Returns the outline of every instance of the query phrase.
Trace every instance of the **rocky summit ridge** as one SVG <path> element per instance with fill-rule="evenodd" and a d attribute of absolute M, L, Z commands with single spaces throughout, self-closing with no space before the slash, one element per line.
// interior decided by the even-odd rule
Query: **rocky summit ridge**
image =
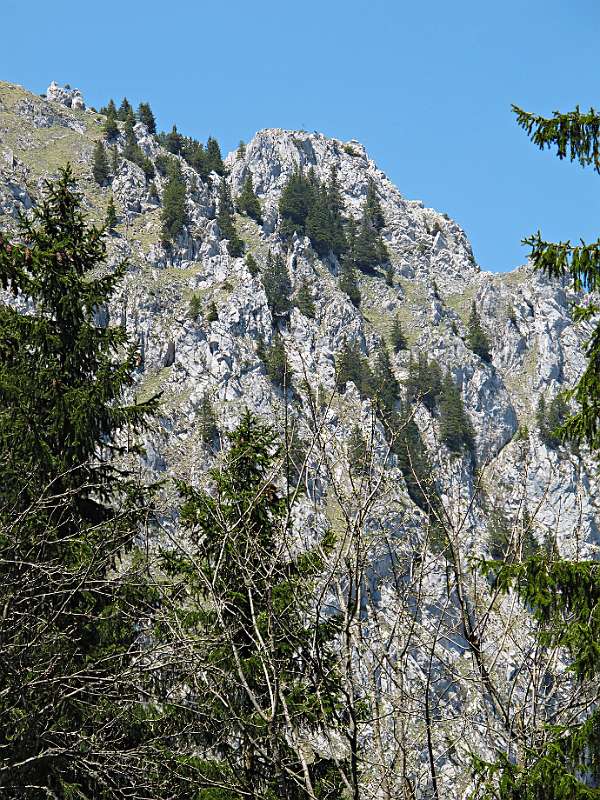
<path fill-rule="evenodd" d="M 348 524 L 347 511 L 361 508 L 361 491 L 353 477 L 349 440 L 356 425 L 371 448 L 378 489 L 369 499 L 361 524 L 367 533 L 370 617 L 379 633 L 392 630 L 404 607 L 392 577 L 394 561 L 403 561 L 412 576 L 415 553 L 425 553 L 420 645 L 402 651 L 401 635 L 391 647 L 407 661 L 413 688 L 425 683 L 427 657 L 436 654 L 435 705 L 441 721 L 432 745 L 446 796 L 461 796 L 469 784 L 466 769 L 470 747 L 488 754 L 509 735 L 480 678 L 478 666 L 459 623 L 461 605 L 449 587 L 445 561 L 427 544 L 428 520 L 407 492 L 407 483 L 369 400 L 350 382 L 343 393 L 336 390 L 337 357 L 346 342 L 355 343 L 364 358 L 373 360 L 380 344 L 389 342 L 394 318 L 401 322 L 409 347 L 391 355 L 393 374 L 402 385 L 418 352 L 436 359 L 457 385 L 475 434 L 474 455 L 453 455 L 440 442 L 439 415 L 418 402 L 413 414 L 432 464 L 438 492 L 464 564 L 472 554 L 488 555 L 500 514 L 513 530 L 525 524 L 539 547 L 551 539 L 566 557 L 597 557 L 599 508 L 592 459 L 544 441 L 535 418 L 540 395 L 549 403 L 560 391 L 573 385 L 583 369 L 587 327 L 573 323 L 569 288 L 524 268 L 492 275 L 477 266 L 466 234 L 456 222 L 417 201 L 405 199 L 357 141 L 344 142 L 316 133 L 267 128 L 225 159 L 226 174 L 202 179 L 184 159 L 178 158 L 186 190 L 187 227 L 168 248 L 161 241 L 161 207 L 167 179 L 158 168 L 150 181 L 140 166 L 122 157 L 109 186 L 101 187 L 92 178 L 93 148 L 103 136 L 104 116 L 86 107 L 80 92 L 51 85 L 44 98 L 13 85 L 0 82 L 0 229 L 11 230 L 18 214 L 33 207 L 45 181 L 70 160 L 92 221 L 103 222 L 111 193 L 120 219 L 109 241 L 110 261 L 129 259 L 129 271 L 115 305 L 98 311 L 100 324 L 124 324 L 141 349 L 135 392 L 143 398 L 162 391 L 161 415 L 145 441 L 143 467 L 148 474 L 200 482 L 217 455 L 203 441 L 201 424 L 208 400 L 220 431 L 231 430 L 245 407 L 270 420 L 280 431 L 292 425 L 303 442 L 310 476 L 297 509 L 304 533 L 315 538 L 330 525 L 342 531 Z M 335 171 L 347 217 L 359 218 L 371 181 L 386 219 L 382 234 L 394 271 L 387 283 L 382 273 L 358 274 L 362 300 L 358 309 L 339 287 L 340 264 L 335 257 L 321 258 L 304 235 L 285 240 L 280 233 L 278 205 L 283 188 L 298 166 L 325 181 Z M 269 251 L 284 258 L 294 292 L 306 281 L 316 309 L 313 319 L 294 307 L 285 326 L 273 319 L 260 273 L 252 275 L 245 258 L 231 256 L 216 219 L 219 184 L 224 179 L 237 198 L 249 173 L 261 204 L 263 224 L 236 213 L 235 224 L 248 252 L 263 270 Z M 479 631 L 481 650 L 507 708 L 528 696 L 522 669 L 530 658 L 527 613 L 498 603 Z M 428 770 L 419 691 L 400 699 L 392 679 L 382 684 L 386 703 L 405 714 L 413 747 L 410 769 L 415 781 Z M 289 362 L 286 392 L 267 375 L 263 353 L 278 331 Z M 474 302 L 491 345 L 490 364 L 468 348 L 468 315 Z M 165 150 L 140 121 L 134 127 L 138 147 L 154 165 Z M 476 613 L 484 590 L 466 572 L 458 577 Z M 397 730 L 387 727 L 381 759 L 398 747 Z M 163 524 L 176 527 L 169 490 L 164 489 Z M 114 144 L 122 155 L 125 145 L 122 123 Z M 356 666 L 367 677 L 369 658 Z M 189 315 L 193 297 L 200 313 Z"/>

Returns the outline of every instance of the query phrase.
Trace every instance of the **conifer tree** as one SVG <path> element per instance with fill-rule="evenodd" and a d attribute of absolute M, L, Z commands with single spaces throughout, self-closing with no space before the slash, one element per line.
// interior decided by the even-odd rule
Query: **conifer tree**
<path fill-rule="evenodd" d="M 371 396 L 375 401 L 380 413 L 384 415 L 388 415 L 393 411 L 400 394 L 400 388 L 397 380 L 393 372 L 388 352 L 384 344 L 378 347 L 376 358 L 375 368 L 373 372 L 373 383 Z"/>
<path fill-rule="evenodd" d="M 365 377 L 364 362 L 360 348 L 356 341 L 349 343 L 345 338 L 341 349 L 336 356 L 336 387 L 340 392 L 344 392 L 348 381 L 352 381 L 360 392 L 362 392 Z"/>
<path fill-rule="evenodd" d="M 113 99 L 111 98 L 106 106 L 102 107 L 99 113 L 107 116 L 111 116 L 116 119 L 117 113 L 117 109 Z"/>
<path fill-rule="evenodd" d="M 323 186 L 312 187 L 308 213 L 305 222 L 305 233 L 309 237 L 314 248 L 321 257 L 327 256 L 332 249 L 333 242 L 332 237 L 331 216 L 329 212 L 328 205 L 327 189 Z"/>
<path fill-rule="evenodd" d="M 223 238 L 227 240 L 227 247 L 229 254 L 233 257 L 240 257 L 243 252 L 244 245 L 237 232 L 235 226 L 233 205 L 229 188 L 227 182 L 223 178 L 219 188 L 218 207 L 217 222 Z"/>
<path fill-rule="evenodd" d="M 242 190 L 237 199 L 236 205 L 240 213 L 246 214 L 260 224 L 262 223 L 262 211 L 260 203 L 254 191 L 251 172 L 248 172 L 243 185 Z"/>
<path fill-rule="evenodd" d="M 397 456 L 398 465 L 404 477 L 409 495 L 413 502 L 430 517 L 431 522 L 435 525 L 441 505 L 436 487 L 432 469 L 426 448 L 414 419 L 411 409 L 407 407 L 401 414 L 393 414 L 386 423 L 391 436 L 392 452 Z"/>
<path fill-rule="evenodd" d="M 118 219 L 112 193 L 109 197 L 107 208 L 105 223 L 107 230 L 112 233 L 117 225 Z"/>
<path fill-rule="evenodd" d="M 408 343 L 402 327 L 400 319 L 398 315 L 395 315 L 390 334 L 391 344 L 394 352 L 397 353 L 408 348 Z"/>
<path fill-rule="evenodd" d="M 435 409 L 442 389 L 442 374 L 440 366 L 435 359 L 429 360 L 424 352 L 419 352 L 416 363 L 411 354 L 408 377 L 405 384 L 408 403 L 410 404 L 420 400 L 432 414 Z"/>
<path fill-rule="evenodd" d="M 567 403 L 562 395 L 557 395 L 547 408 L 544 396 L 540 394 L 536 414 L 536 420 L 541 439 L 544 444 L 551 449 L 555 449 L 559 447 L 561 443 L 561 438 L 560 431 L 569 416 L 569 411 Z"/>
<path fill-rule="evenodd" d="M 102 141 L 98 140 L 94 146 L 92 171 L 94 179 L 100 186 L 104 186 L 108 182 L 109 174 L 109 167 L 105 149 Z"/>
<path fill-rule="evenodd" d="M 600 677 L 600 570 L 597 561 L 565 561 L 552 547 L 550 553 L 539 553 L 516 565 L 491 562 L 483 566 L 485 573 L 494 575 L 495 585 L 502 591 L 516 590 L 526 605 L 531 608 L 541 629 L 539 637 L 541 647 L 564 647 L 572 659 L 571 670 L 582 686 L 590 680 L 594 692 Z M 486 779 L 486 798 L 496 797 L 502 800 L 542 797 L 546 800 L 590 800 L 598 795 L 598 767 L 600 763 L 600 710 L 592 703 L 588 711 L 574 717 L 570 724 L 547 726 L 544 737 L 527 737 L 532 744 L 513 760 L 503 755 L 494 763 L 478 762 L 479 774 Z M 551 119 L 538 116 L 513 106 L 519 124 L 540 149 L 556 147 L 558 158 L 569 158 L 600 173 L 600 116 L 594 111 L 555 112 Z M 595 291 L 600 288 L 600 243 L 572 245 L 568 242 L 553 243 L 544 241 L 539 232 L 524 241 L 531 247 L 530 262 L 552 279 L 570 277 L 575 290 Z M 578 444 L 585 443 L 595 452 L 600 446 L 600 325 L 596 323 L 587 347 L 587 365 L 572 395 L 578 404 L 578 411 L 567 419 L 556 433 Z M 576 319 L 592 319 L 597 313 L 596 303 L 585 303 L 575 310 Z M 554 703 L 551 715 L 555 718 L 556 708 Z"/>
<path fill-rule="evenodd" d="M 209 447 L 213 447 L 218 436 L 219 432 L 216 418 L 214 410 L 208 394 L 204 393 L 201 400 L 196 419 L 197 423 L 196 428 L 201 441 Z"/>
<path fill-rule="evenodd" d="M 118 174 L 120 162 L 120 158 L 118 150 L 116 146 L 111 148 L 111 171 L 114 178 Z"/>
<path fill-rule="evenodd" d="M 121 325 L 100 329 L 94 322 L 96 308 L 107 305 L 122 280 L 126 265 L 96 274 L 107 258 L 102 231 L 87 226 L 82 210 L 82 197 L 74 190 L 72 171 L 67 166 L 30 215 L 21 217 L 18 239 L 10 243 L 0 235 L 0 284 L 31 302 L 32 312 L 24 315 L 6 303 L 0 307 L 0 581 L 2 668 L 0 672 L 0 791 L 7 796 L 35 800 L 46 797 L 160 797 L 162 789 L 154 784 L 158 766 L 140 698 L 145 691 L 138 668 L 140 619 L 149 618 L 154 599 L 136 566 L 142 555 L 135 549 L 148 496 L 125 469 L 112 466 L 111 453 L 124 452 L 116 437 L 120 430 L 143 430 L 156 406 L 155 400 L 140 405 L 123 395 L 132 384 L 137 355 Z"/>
<path fill-rule="evenodd" d="M 175 155 L 179 155 L 182 153 L 183 145 L 183 137 L 178 133 L 177 126 L 174 124 L 170 133 L 161 136 L 161 140 L 165 148 L 171 153 Z"/>
<path fill-rule="evenodd" d="M 295 304 L 302 314 L 312 320 L 315 316 L 315 304 L 306 279 L 303 279 L 295 297 Z"/>
<path fill-rule="evenodd" d="M 492 359 L 490 349 L 489 340 L 481 324 L 481 321 L 474 302 L 473 301 L 468 322 L 468 328 L 467 343 L 468 347 L 484 361 L 490 363 Z"/>
<path fill-rule="evenodd" d="M 246 146 L 244 141 L 240 140 L 238 147 L 236 152 L 238 160 L 242 159 L 245 157 L 246 151 Z"/>
<path fill-rule="evenodd" d="M 188 217 L 186 209 L 186 186 L 180 169 L 179 162 L 174 162 L 169 179 L 163 193 L 163 205 L 161 217 L 162 221 L 162 234 L 164 242 L 172 242 L 179 236 L 188 222 Z"/>
<path fill-rule="evenodd" d="M 258 264 L 252 253 L 248 252 L 245 258 L 245 263 L 250 275 L 254 278 L 258 276 L 260 272 Z"/>
<path fill-rule="evenodd" d="M 189 301 L 188 308 L 188 318 L 192 321 L 196 321 L 200 315 L 202 308 L 202 301 L 199 295 L 194 293 L 191 297 Z"/>
<path fill-rule="evenodd" d="M 206 167 L 209 172 L 213 171 L 221 176 L 225 176 L 225 167 L 223 162 L 219 145 L 216 139 L 210 136 L 207 141 L 206 150 Z"/>
<path fill-rule="evenodd" d="M 289 384 L 288 371 L 288 367 L 284 343 L 280 334 L 275 331 L 270 345 L 265 351 L 264 360 L 267 374 L 274 384 L 282 388 Z"/>
<path fill-rule="evenodd" d="M 206 318 L 206 322 L 210 324 L 210 323 L 218 321 L 218 312 L 216 304 L 213 299 L 210 303 L 207 309 Z"/>
<path fill-rule="evenodd" d="M 385 270 L 385 281 L 387 286 L 393 288 L 394 284 L 394 268 L 391 262 L 389 262 Z"/>
<path fill-rule="evenodd" d="M 338 182 L 335 167 L 331 167 L 329 182 L 326 188 L 327 198 L 327 204 L 330 217 L 330 233 L 331 249 L 338 257 L 345 253 L 347 249 L 347 245 L 346 236 L 344 228 L 344 202 Z"/>
<path fill-rule="evenodd" d="M 122 157 L 138 165 L 143 170 L 147 180 L 153 178 L 155 174 L 154 166 L 148 157 L 146 157 L 138 144 L 134 129 L 135 119 L 132 112 L 127 118 L 124 126 L 125 144 Z"/>
<path fill-rule="evenodd" d="M 156 123 L 155 118 L 149 103 L 141 102 L 139 105 L 137 114 L 139 121 L 145 125 L 149 133 L 152 135 L 156 134 Z"/>
<path fill-rule="evenodd" d="M 291 546 L 288 487 L 275 482 L 274 471 L 282 456 L 273 431 L 247 411 L 229 439 L 229 446 L 223 467 L 212 471 L 212 491 L 206 492 L 181 484 L 180 489 L 185 501 L 182 511 L 183 524 L 190 530 L 193 549 L 164 552 L 164 567 L 184 584 L 189 611 L 176 621 L 194 647 L 188 678 L 183 671 L 181 685 L 192 683 L 198 688 L 183 707 L 189 720 L 190 746 L 207 775 L 205 798 L 342 798 L 335 759 L 315 752 L 306 760 L 304 752 L 306 734 L 315 736 L 332 726 L 336 707 L 340 706 L 333 638 L 337 625 L 336 617 L 316 619 L 313 608 L 317 579 L 333 543 L 329 536 L 318 549 L 297 553 Z"/>
<path fill-rule="evenodd" d="M 282 256 L 278 254 L 274 258 L 269 250 L 263 273 L 263 284 L 269 307 L 274 317 L 283 317 L 289 314 L 291 307 L 291 300 L 292 288 L 286 264 Z"/>
<path fill-rule="evenodd" d="M 353 305 L 357 308 L 360 306 L 361 299 L 361 295 L 357 280 L 356 273 L 351 260 L 348 258 L 343 258 L 341 264 L 340 275 L 338 283 L 340 290 L 346 293 Z"/>
<path fill-rule="evenodd" d="M 119 121 L 126 122 L 129 118 L 133 117 L 133 109 L 126 97 L 124 97 L 118 110 L 117 114 L 117 118 Z"/>
<path fill-rule="evenodd" d="M 375 268 L 388 260 L 388 255 L 384 244 L 375 228 L 370 223 L 366 212 L 364 212 L 358 230 L 352 255 L 354 262 L 356 266 L 368 273 L 375 273 Z"/>
<path fill-rule="evenodd" d="M 299 166 L 290 177 L 283 190 L 279 202 L 279 210 L 281 221 L 281 231 L 283 236 L 291 236 L 295 233 L 303 235 L 305 232 L 306 220 L 310 210 L 313 198 L 314 187 L 309 178 L 304 175 Z"/>
<path fill-rule="evenodd" d="M 112 141 L 118 137 L 119 133 L 119 129 L 116 121 L 116 117 L 112 115 L 107 115 L 107 117 L 103 127 L 103 132 L 105 137 L 108 142 Z"/>
<path fill-rule="evenodd" d="M 442 383 L 439 405 L 440 417 L 440 438 L 443 444 L 452 452 L 458 454 L 465 450 L 472 453 L 474 449 L 474 430 L 465 409 L 460 392 L 449 372 L 447 372 Z"/>
<path fill-rule="evenodd" d="M 367 195 L 364 206 L 364 217 L 371 228 L 378 232 L 385 226 L 385 220 L 378 196 L 374 181 L 370 178 L 368 182 Z"/>

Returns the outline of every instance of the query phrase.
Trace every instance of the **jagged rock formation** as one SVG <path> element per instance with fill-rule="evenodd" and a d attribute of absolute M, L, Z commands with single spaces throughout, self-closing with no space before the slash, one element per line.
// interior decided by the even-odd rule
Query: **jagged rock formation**
<path fill-rule="evenodd" d="M 272 129 L 260 131 L 242 151 L 227 156 L 228 182 L 235 198 L 249 171 L 263 210 L 263 225 L 238 215 L 237 230 L 261 268 L 269 251 L 284 256 L 294 290 L 306 279 L 316 307 L 314 320 L 293 309 L 287 326 L 280 326 L 289 364 L 288 392 L 272 385 L 259 352 L 273 340 L 274 324 L 260 276 L 252 276 L 243 258 L 231 258 L 214 217 L 220 176 L 204 181 L 180 158 L 190 225 L 170 248 L 161 243 L 161 208 L 141 168 L 122 159 L 110 188 L 100 188 L 90 176 L 93 144 L 102 134 L 103 117 L 85 109 L 80 93 L 51 84 L 45 101 L 15 86 L 0 83 L 0 228 L 11 228 L 18 213 L 29 210 L 48 178 L 69 159 L 74 166 L 92 219 L 102 222 L 111 190 L 121 219 L 110 242 L 111 259 L 129 258 L 131 266 L 117 305 L 98 311 L 101 324 L 125 324 L 141 348 L 136 390 L 142 398 L 163 391 L 162 413 L 146 444 L 146 470 L 199 482 L 214 457 L 199 435 L 198 418 L 204 397 L 210 396 L 222 430 L 231 429 L 245 406 L 265 416 L 281 429 L 293 423 L 306 445 L 311 475 L 297 512 L 306 536 L 316 538 L 329 524 L 342 531 L 359 519 L 367 561 L 364 615 L 371 621 L 374 642 L 389 639 L 377 688 L 371 687 L 375 654 L 370 646 L 356 655 L 356 675 L 386 710 L 386 726 L 376 734 L 366 726 L 374 762 L 390 767 L 385 779 L 367 774 L 365 781 L 394 797 L 396 773 L 389 764 L 410 741 L 405 772 L 419 796 L 426 797 L 433 771 L 448 797 L 461 795 L 469 783 L 468 757 L 472 749 L 486 755 L 510 742 L 513 706 L 527 696 L 526 668 L 534 657 L 528 636 L 531 624 L 524 610 L 490 600 L 489 585 L 480 585 L 466 567 L 469 555 L 487 555 L 499 510 L 513 531 L 526 527 L 540 547 L 551 537 L 566 556 L 595 557 L 598 552 L 598 500 L 590 458 L 563 447 L 551 450 L 540 438 L 534 417 L 540 394 L 549 400 L 576 380 L 584 365 L 585 327 L 572 324 L 570 290 L 523 267 L 511 273 L 491 274 L 479 270 L 463 229 L 445 216 L 403 197 L 355 141 L 345 143 L 317 134 Z M 392 356 L 397 380 L 406 380 L 411 355 L 420 350 L 437 359 L 456 381 L 475 432 L 475 458 L 453 456 L 439 441 L 439 418 L 419 403 L 414 416 L 429 452 L 456 553 L 450 578 L 444 560 L 428 545 L 432 530 L 407 493 L 405 480 L 371 404 L 350 383 L 342 396 L 336 392 L 336 355 L 346 340 L 356 342 L 367 359 L 387 340 L 395 317 L 400 318 L 411 349 Z M 335 169 L 348 216 L 357 218 L 372 179 L 385 215 L 383 237 L 393 263 L 393 287 L 378 275 L 360 275 L 361 305 L 358 310 L 338 287 L 339 262 L 319 259 L 307 238 L 295 235 L 288 247 L 278 232 L 278 199 L 296 165 L 312 169 L 324 181 Z M 377 490 L 372 496 L 351 475 L 346 440 L 357 421 L 372 447 Z M 466 322 L 473 301 L 491 342 L 492 362 L 488 364 L 468 348 Z M 421 604 L 418 644 L 410 643 L 396 621 L 406 619 L 417 585 Z M 164 151 L 140 122 L 134 129 L 140 149 L 154 163 Z M 440 719 L 429 753 L 422 720 L 426 712 Z M 393 675 L 401 663 L 411 691 L 404 695 Z M 173 498 L 166 490 L 162 512 L 167 525 Z M 154 182 L 161 199 L 167 180 L 158 170 Z M 482 658 L 496 688 L 492 693 L 482 677 Z M 194 296 L 202 310 L 193 319 L 188 309 Z M 407 714 L 402 734 L 390 721 Z M 208 322 L 205 311 L 214 302 L 218 318 Z M 114 145 L 123 152 L 123 132 Z M 399 563 L 407 577 L 397 581 Z M 552 665 L 561 675 L 560 657 Z"/>
<path fill-rule="evenodd" d="M 86 106 L 81 93 L 79 89 L 72 89 L 68 86 L 61 87 L 54 81 L 52 81 L 46 92 L 46 99 L 51 102 L 57 102 L 69 108 L 80 110 L 85 110 Z"/>

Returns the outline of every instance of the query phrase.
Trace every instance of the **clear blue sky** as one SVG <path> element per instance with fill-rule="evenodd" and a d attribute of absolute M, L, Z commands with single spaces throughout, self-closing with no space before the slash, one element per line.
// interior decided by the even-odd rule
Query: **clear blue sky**
<path fill-rule="evenodd" d="M 160 0 L 104 0 L 100 3 L 69 0 L 1 0 L 0 77 L 41 93 L 52 79 L 80 87 L 88 103 L 99 106 L 110 97 L 150 101 L 162 129 L 176 123 L 181 131 L 202 139 L 214 134 L 225 152 L 263 127 L 306 128 L 344 139 L 358 138 L 404 194 L 451 215 L 466 229 L 481 267 L 498 271 L 514 268 L 526 259 L 520 238 L 540 228 L 547 238 L 596 239 L 600 230 L 599 176 L 536 150 L 514 123 L 510 103 L 545 114 L 579 105 L 600 107 L 599 59 L 600 7 L 598 0 L 367 0 L 305 0 L 296 3 L 285 0 Z"/>

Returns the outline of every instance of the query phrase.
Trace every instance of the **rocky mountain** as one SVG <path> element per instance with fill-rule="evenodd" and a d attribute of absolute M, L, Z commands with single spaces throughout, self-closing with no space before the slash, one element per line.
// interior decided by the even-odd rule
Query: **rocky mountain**
<path fill-rule="evenodd" d="M 126 258 L 130 265 L 118 302 L 98 312 L 98 324 L 124 324 L 141 350 L 135 393 L 143 398 L 162 391 L 161 415 L 146 440 L 142 469 L 149 475 L 200 482 L 220 452 L 215 440 L 210 447 L 204 430 L 209 408 L 221 433 L 231 429 L 247 407 L 299 441 L 302 491 L 296 507 L 299 536 L 316 541 L 329 526 L 338 534 L 340 554 L 323 583 L 342 606 L 349 562 L 360 566 L 361 606 L 352 638 L 353 674 L 345 676 L 372 699 L 378 717 L 360 723 L 370 766 L 364 770 L 365 797 L 427 797 L 436 784 L 443 797 L 462 797 L 472 783 L 470 757 L 526 747 L 525 718 L 548 719 L 556 696 L 572 697 L 561 653 L 539 653 L 531 638 L 532 621 L 512 597 L 501 601 L 473 565 L 472 557 L 487 556 L 499 538 L 514 548 L 555 546 L 567 557 L 597 557 L 599 510 L 591 457 L 547 440 L 537 423 L 540 396 L 548 408 L 558 393 L 574 384 L 584 365 L 585 326 L 572 323 L 572 291 L 525 268 L 499 275 L 480 271 L 462 227 L 445 215 L 403 197 L 357 141 L 343 142 L 315 133 L 268 128 L 225 159 L 226 175 L 203 177 L 179 155 L 188 224 L 170 246 L 161 241 L 162 198 L 169 178 L 159 168 L 165 149 L 140 121 L 134 127 L 137 144 L 156 172 L 150 179 L 139 165 L 122 157 L 126 144 L 122 122 L 112 145 L 120 156 L 106 187 L 92 178 L 93 145 L 103 137 L 104 116 L 86 107 L 80 92 L 52 84 L 44 98 L 0 82 L 0 229 L 11 230 L 18 214 L 32 208 L 44 185 L 68 161 L 72 164 L 91 220 L 102 223 L 112 194 L 119 219 L 109 243 L 110 263 Z M 394 376 L 403 386 L 419 353 L 437 361 L 456 383 L 475 434 L 473 452 L 452 453 L 440 440 L 440 410 L 417 400 L 410 409 L 431 464 L 447 550 L 438 544 L 439 530 L 408 490 L 407 475 L 372 399 L 349 381 L 343 391 L 338 385 L 339 353 L 350 342 L 373 367 L 382 344 L 387 344 Z M 278 207 L 282 191 L 298 166 L 325 182 L 335 172 L 347 217 L 359 219 L 371 183 L 384 213 L 383 238 L 393 269 L 358 274 L 361 302 L 357 308 L 339 286 L 340 263 L 335 256 L 320 257 L 306 236 L 282 237 Z M 260 268 L 254 276 L 244 256 L 232 258 L 216 218 L 220 182 L 226 181 L 235 199 L 249 174 L 261 205 L 263 224 L 236 213 L 236 230 Z M 284 259 L 295 296 L 302 285 L 308 286 L 315 308 L 314 318 L 293 307 L 287 321 L 272 317 L 263 282 L 269 252 Z M 282 339 L 288 364 L 284 390 L 269 377 L 264 355 L 277 335 Z M 489 363 L 470 349 L 468 319 L 474 303 L 492 350 Z M 160 524 L 176 531 L 173 489 L 165 483 Z M 368 469 L 357 470 L 351 440 L 357 425 L 369 455 Z M 394 321 L 400 321 L 409 346 L 394 353 L 389 342 Z"/>

